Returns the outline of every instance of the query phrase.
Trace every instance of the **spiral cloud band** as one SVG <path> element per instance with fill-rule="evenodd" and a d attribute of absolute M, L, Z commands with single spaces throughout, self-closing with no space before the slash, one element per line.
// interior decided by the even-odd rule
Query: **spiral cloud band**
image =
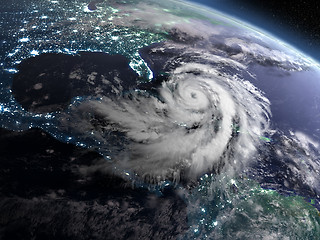
<path fill-rule="evenodd" d="M 244 164 L 256 149 L 258 136 L 262 135 L 268 128 L 270 112 L 268 99 L 249 82 L 241 79 L 236 75 L 229 75 L 207 65 L 192 63 L 185 63 L 172 72 L 170 78 L 157 87 L 157 94 L 153 94 L 147 90 L 136 90 L 116 99 L 106 96 L 98 100 L 90 100 L 77 107 L 76 111 L 72 111 L 75 118 L 81 122 L 82 126 L 90 126 L 92 122 L 92 116 L 100 118 L 94 137 L 106 142 L 105 146 L 116 145 L 123 145 L 120 151 L 110 151 L 115 164 L 126 170 L 134 172 L 141 176 L 159 180 L 170 179 L 178 181 L 182 170 L 190 175 L 196 176 L 208 170 L 236 169 Z M 110 142 L 111 133 L 121 133 L 124 139 L 123 143 Z"/>

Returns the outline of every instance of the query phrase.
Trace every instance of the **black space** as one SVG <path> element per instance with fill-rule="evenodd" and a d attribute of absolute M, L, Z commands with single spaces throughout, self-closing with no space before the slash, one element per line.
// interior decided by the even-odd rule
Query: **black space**
<path fill-rule="evenodd" d="M 215 0 L 196 0 L 196 2 L 215 8 L 215 9 L 240 18 L 272 34 L 299 49 L 319 61 L 320 59 L 320 26 L 319 22 L 320 18 L 320 1 L 316 0 L 277 1 L 273 0 L 266 1 L 264 0 Z"/>

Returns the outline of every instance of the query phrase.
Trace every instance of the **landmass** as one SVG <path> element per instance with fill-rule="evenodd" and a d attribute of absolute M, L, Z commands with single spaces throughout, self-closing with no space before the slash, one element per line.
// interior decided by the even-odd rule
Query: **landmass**
<path fill-rule="evenodd" d="M 175 239 L 188 229 L 186 204 L 176 193 L 172 188 L 165 189 L 160 196 L 143 188 L 133 188 L 131 182 L 112 174 L 105 160 L 95 151 L 60 142 L 40 129 L 32 129 L 22 132 L 15 132 L 0 128 L 0 239 L 7 239 L 112 239 Z"/>

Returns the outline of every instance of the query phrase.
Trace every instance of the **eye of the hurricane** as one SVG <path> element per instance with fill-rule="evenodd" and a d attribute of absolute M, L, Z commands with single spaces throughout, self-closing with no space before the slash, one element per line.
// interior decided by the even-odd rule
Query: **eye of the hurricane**
<path fill-rule="evenodd" d="M 174 70 L 170 78 L 162 83 L 156 94 L 148 93 L 148 89 L 143 91 L 135 91 L 125 96 L 116 99 L 106 96 L 99 100 L 92 100 L 84 103 L 74 111 L 74 119 L 79 122 L 80 128 L 75 123 L 74 128 L 81 129 L 88 124 L 84 112 L 99 116 L 104 122 L 94 135 L 84 137 L 97 138 L 106 144 L 100 144 L 102 155 L 106 151 L 111 156 L 117 167 L 134 172 L 140 176 L 149 176 L 153 179 L 166 179 L 177 180 L 184 171 L 183 176 L 190 175 L 196 176 L 205 172 L 217 168 L 230 169 L 235 169 L 246 164 L 256 149 L 259 137 L 267 130 L 270 117 L 269 102 L 260 91 L 247 81 L 200 64 L 186 64 Z M 118 132 L 126 139 L 117 141 Z M 116 146 L 122 151 L 115 151 Z M 196 70 L 198 74 L 189 73 Z"/>

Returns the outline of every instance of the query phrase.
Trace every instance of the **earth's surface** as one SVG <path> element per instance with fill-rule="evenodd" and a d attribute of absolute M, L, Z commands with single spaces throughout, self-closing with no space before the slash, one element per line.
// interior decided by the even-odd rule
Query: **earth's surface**
<path fill-rule="evenodd" d="M 246 24 L 206 8 L 182 1 L 128 0 L 124 1 L 46 0 L 7 0 L 0 8 L 0 126 L 0 239 L 319 239 L 320 233 L 320 67 L 318 63 L 282 42 Z"/>

